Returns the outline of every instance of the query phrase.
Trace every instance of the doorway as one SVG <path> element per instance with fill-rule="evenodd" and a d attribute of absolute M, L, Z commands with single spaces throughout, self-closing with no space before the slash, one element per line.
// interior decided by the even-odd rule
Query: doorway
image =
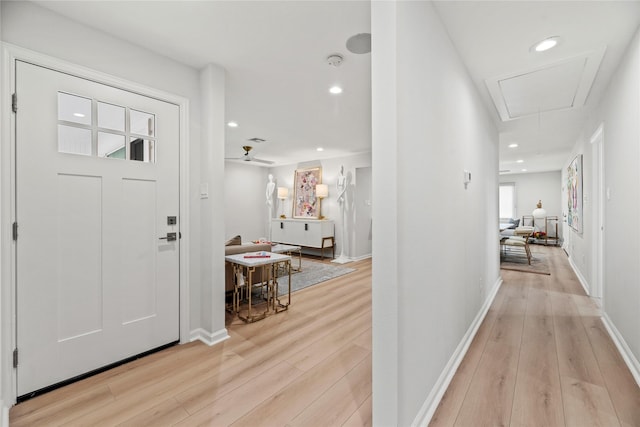
<path fill-rule="evenodd" d="M 20 104 L 16 116 L 16 177 L 15 215 L 17 224 L 16 257 L 16 340 L 19 357 L 17 367 L 17 395 L 22 396 L 135 355 L 180 340 L 180 219 L 180 109 L 177 105 L 22 61 L 16 61 L 16 91 Z"/>

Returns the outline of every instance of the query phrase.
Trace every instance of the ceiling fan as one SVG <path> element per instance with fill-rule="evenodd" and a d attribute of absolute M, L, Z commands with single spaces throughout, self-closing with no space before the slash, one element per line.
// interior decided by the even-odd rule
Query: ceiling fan
<path fill-rule="evenodd" d="M 242 146 L 242 147 L 245 152 L 243 156 L 236 158 L 224 158 L 227 160 L 237 160 L 250 161 L 267 164 L 273 164 L 274 162 L 272 161 L 255 158 L 250 152 L 253 148 L 252 146 L 244 145 L 246 146 Z"/>

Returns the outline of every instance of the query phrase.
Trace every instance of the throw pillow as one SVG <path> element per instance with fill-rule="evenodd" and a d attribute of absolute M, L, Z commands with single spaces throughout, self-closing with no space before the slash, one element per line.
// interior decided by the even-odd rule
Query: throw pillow
<path fill-rule="evenodd" d="M 240 235 L 236 235 L 236 236 L 226 241 L 225 246 L 238 245 L 242 244 L 241 243 L 241 237 Z"/>

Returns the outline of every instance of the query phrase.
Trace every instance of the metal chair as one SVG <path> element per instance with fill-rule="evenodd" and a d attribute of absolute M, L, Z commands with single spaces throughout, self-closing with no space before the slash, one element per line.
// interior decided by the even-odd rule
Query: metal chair
<path fill-rule="evenodd" d="M 523 249 L 528 261 L 529 266 L 531 263 L 531 252 L 529 246 L 529 239 L 532 235 L 534 231 L 534 227 L 525 226 L 517 227 L 514 231 L 514 235 L 505 239 L 501 240 L 501 244 L 503 249 L 503 253 L 506 255 L 507 251 L 507 247 L 512 248 L 516 248 Z"/>

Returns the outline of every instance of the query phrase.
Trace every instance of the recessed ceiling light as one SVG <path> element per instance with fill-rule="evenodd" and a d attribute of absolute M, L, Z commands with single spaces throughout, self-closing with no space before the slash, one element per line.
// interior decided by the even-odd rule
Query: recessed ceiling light
<path fill-rule="evenodd" d="M 339 94 L 343 92 L 343 89 L 341 87 L 337 86 L 334 86 L 330 88 L 329 91 L 331 94 Z"/>
<path fill-rule="evenodd" d="M 516 143 L 511 143 L 513 144 L 509 144 L 508 147 L 511 148 L 517 148 L 518 146 L 518 144 Z"/>
<path fill-rule="evenodd" d="M 315 150 L 319 152 L 321 152 L 325 150 L 321 147 L 319 147 Z"/>
<path fill-rule="evenodd" d="M 238 127 L 238 123 L 233 121 L 231 121 L 227 123 L 227 126 L 230 127 L 234 128 Z"/>
<path fill-rule="evenodd" d="M 537 52 L 543 52 L 548 50 L 558 45 L 560 38 L 559 36 L 554 36 L 545 39 L 539 42 L 532 46 L 531 50 Z"/>
<path fill-rule="evenodd" d="M 524 160 L 520 159 L 516 160 L 516 163 L 524 163 Z"/>
<path fill-rule="evenodd" d="M 72 114 L 76 117 L 82 118 L 85 117 L 85 114 L 79 113 L 74 113 Z"/>
<path fill-rule="evenodd" d="M 523 172 L 526 172 L 528 170 L 525 168 L 520 170 Z"/>

